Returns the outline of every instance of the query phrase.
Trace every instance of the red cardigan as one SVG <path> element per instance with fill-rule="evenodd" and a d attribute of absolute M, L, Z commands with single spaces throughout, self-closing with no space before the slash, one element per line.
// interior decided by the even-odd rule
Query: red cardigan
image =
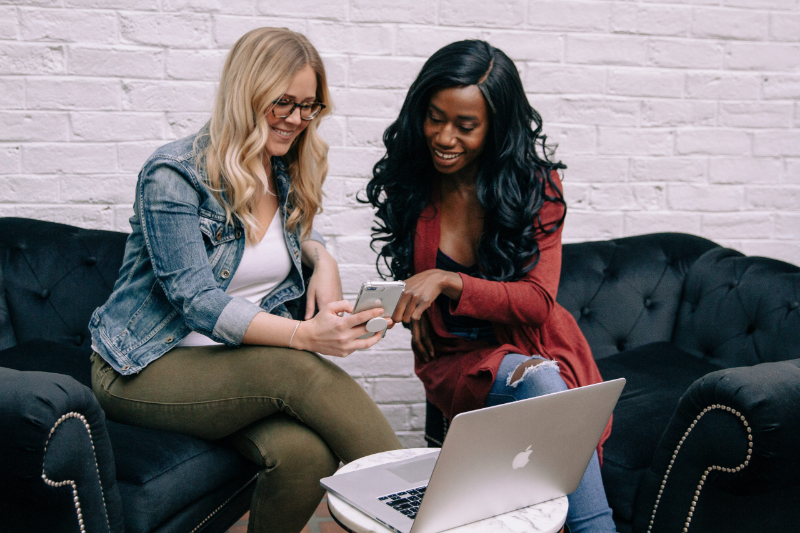
<path fill-rule="evenodd" d="M 591 354 L 590 348 L 572 315 L 555 301 L 560 275 L 562 226 L 550 235 L 541 233 L 537 236 L 540 253 L 538 264 L 519 281 L 511 282 L 489 281 L 461 274 L 463 290 L 457 305 L 451 309 L 452 314 L 487 320 L 492 323 L 499 346 L 464 339 L 447 332 L 437 305 L 432 305 L 427 309 L 435 334 L 433 341 L 436 357 L 427 364 L 415 353 L 415 372 L 424 385 L 427 397 L 449 419 L 462 412 L 482 408 L 496 376 L 501 361 L 507 353 L 536 354 L 558 362 L 561 376 L 569 388 L 602 382 L 602 378 Z M 434 269 L 440 238 L 440 216 L 439 201 L 435 199 L 422 212 L 416 227 L 414 254 L 414 273 Z M 553 202 L 546 202 L 541 212 L 542 221 L 549 222 L 559 219 L 564 207 Z M 602 462 L 602 445 L 610 433 L 612 424 L 609 420 L 597 449 Z M 560 188 L 557 173 L 553 172 L 553 179 Z"/>

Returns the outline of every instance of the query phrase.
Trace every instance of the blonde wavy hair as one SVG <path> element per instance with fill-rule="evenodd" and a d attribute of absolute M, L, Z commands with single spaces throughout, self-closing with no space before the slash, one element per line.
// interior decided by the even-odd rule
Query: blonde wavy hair
<path fill-rule="evenodd" d="M 225 209 L 229 225 L 235 217 L 244 225 L 247 242 L 254 243 L 258 223 L 253 213 L 256 195 L 269 189 L 267 172 L 263 164 L 263 154 L 269 132 L 266 115 L 271 109 L 274 101 L 280 98 L 288 88 L 295 74 L 308 65 L 314 70 L 317 82 L 316 99 L 327 106 L 305 129 L 283 157 L 291 181 L 289 195 L 291 210 L 286 226 L 289 231 L 295 231 L 299 224 L 302 239 L 310 234 L 314 217 L 322 210 L 322 186 L 328 170 L 327 156 L 328 146 L 319 135 L 317 129 L 321 118 L 331 113 L 332 107 L 324 66 L 317 51 L 304 35 L 282 28 L 260 28 L 248 32 L 238 40 L 228 55 L 224 65 L 207 133 L 196 138 L 195 148 L 199 153 L 198 164 L 206 173 L 209 187 Z M 205 147 L 199 149 L 199 140 L 205 136 L 209 137 Z"/>

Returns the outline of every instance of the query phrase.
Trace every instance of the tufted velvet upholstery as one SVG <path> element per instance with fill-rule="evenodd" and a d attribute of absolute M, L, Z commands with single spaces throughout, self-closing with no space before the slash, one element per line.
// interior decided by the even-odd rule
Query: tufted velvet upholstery
<path fill-rule="evenodd" d="M 558 300 L 575 317 L 589 343 L 604 379 L 627 378 L 627 385 L 615 409 L 612 433 L 605 445 L 602 472 L 606 491 L 619 532 L 796 531 L 800 516 L 795 503 L 800 493 L 800 458 L 796 451 L 800 436 L 800 373 L 800 268 L 780 261 L 743 255 L 696 236 L 669 233 L 564 245 Z M 443 439 L 446 422 L 432 405 L 427 405 L 426 436 L 432 444 Z M 712 470 L 703 485 L 697 486 L 711 465 L 738 467 L 746 459 L 749 441 L 754 443 L 752 459 L 736 473 Z M 696 491 L 703 497 L 693 506 Z"/>
<path fill-rule="evenodd" d="M 106 421 L 90 389 L 90 341 L 87 325 L 92 312 L 108 298 L 121 265 L 126 235 L 122 233 L 81 229 L 66 225 L 19 218 L 4 218 L 0 220 L 0 422 L 0 450 L 4 459 L 0 471 L 0 528 L 13 523 L 12 531 L 79 532 L 71 487 L 50 487 L 41 479 L 43 459 L 54 472 L 64 472 L 63 479 L 76 479 L 84 520 L 89 530 L 134 533 L 204 531 L 224 531 L 249 508 L 256 468 L 230 449 L 193 438 Z M 44 444 L 57 420 L 71 411 L 89 420 L 96 454 L 83 426 L 74 416 L 60 424 L 44 457 Z"/>

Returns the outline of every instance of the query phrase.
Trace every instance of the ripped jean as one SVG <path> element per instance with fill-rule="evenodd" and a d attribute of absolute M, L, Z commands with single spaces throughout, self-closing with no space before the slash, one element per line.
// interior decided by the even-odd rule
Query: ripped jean
<path fill-rule="evenodd" d="M 509 385 L 514 372 L 520 364 L 532 359 L 531 357 L 519 354 L 508 354 L 503 360 L 492 388 L 485 401 L 485 407 L 493 406 L 565 390 L 567 386 L 560 377 L 557 363 L 548 360 L 525 370 L 521 379 Z M 569 508 L 566 523 L 571 533 L 616 532 L 611 510 L 608 505 L 602 481 L 597 453 L 595 452 L 576 491 L 568 496 Z M 543 359 L 540 355 L 533 358 Z"/>

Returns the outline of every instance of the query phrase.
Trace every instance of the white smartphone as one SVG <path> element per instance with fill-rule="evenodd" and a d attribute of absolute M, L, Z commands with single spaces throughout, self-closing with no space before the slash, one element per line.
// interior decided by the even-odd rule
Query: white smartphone
<path fill-rule="evenodd" d="M 391 318 L 405 288 L 405 281 L 374 281 L 363 283 L 357 298 L 354 308 L 354 314 L 381 306 L 384 310 L 383 318 Z M 375 333 L 369 333 L 359 338 L 366 338 L 370 337 Z"/>

